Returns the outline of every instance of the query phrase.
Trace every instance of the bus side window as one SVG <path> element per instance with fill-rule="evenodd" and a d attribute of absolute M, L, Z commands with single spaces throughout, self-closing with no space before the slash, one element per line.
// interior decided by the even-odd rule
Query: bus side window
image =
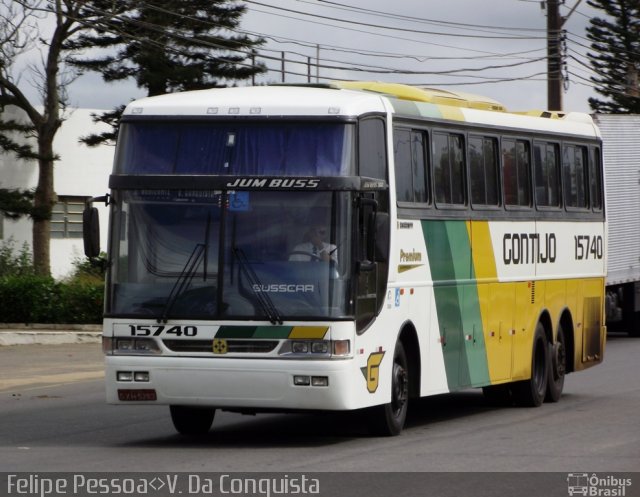
<path fill-rule="evenodd" d="M 587 194 L 588 194 L 586 169 L 587 165 L 587 154 L 586 147 L 573 145 L 565 145 L 563 155 L 563 173 L 564 193 L 567 207 L 572 208 L 584 209 L 588 207 L 588 203 Z"/>
<path fill-rule="evenodd" d="M 535 193 L 537 207 L 560 207 L 559 168 L 559 149 L 558 144 L 550 143 L 541 143 L 539 142 L 534 144 Z"/>
<path fill-rule="evenodd" d="M 360 121 L 359 126 L 359 172 L 360 176 L 383 179 L 386 179 L 386 151 L 385 124 L 382 118 L 366 118 Z"/>
<path fill-rule="evenodd" d="M 425 150 L 426 140 L 424 131 L 395 128 L 394 133 L 394 154 L 397 202 L 428 203 L 428 191 L 426 171 L 426 155 Z"/>
<path fill-rule="evenodd" d="M 413 202 L 413 189 L 411 159 L 411 132 L 407 129 L 396 129 L 394 131 L 394 155 L 397 201 L 402 202 Z"/>
<path fill-rule="evenodd" d="M 503 172 L 505 202 L 506 206 L 527 207 L 531 205 L 530 184 L 530 174 L 531 166 L 529 142 L 523 140 L 503 139 L 502 144 Z"/>
<path fill-rule="evenodd" d="M 498 171 L 499 164 L 498 161 L 498 151 L 497 140 L 494 138 L 475 136 L 470 136 L 468 145 L 471 188 L 470 187 L 472 205 L 495 206 L 499 205 Z"/>
<path fill-rule="evenodd" d="M 589 163 L 589 174 L 590 188 L 591 208 L 595 211 L 602 211 L 602 181 L 601 170 L 602 172 L 600 149 L 599 147 L 591 147 L 591 159 Z"/>
<path fill-rule="evenodd" d="M 437 204 L 465 205 L 465 179 L 464 156 L 464 140 L 462 135 L 437 132 L 433 132 L 433 164 L 435 199 Z"/>
<path fill-rule="evenodd" d="M 425 149 L 427 141 L 425 131 L 420 131 L 412 130 L 411 135 L 411 147 L 412 157 L 414 201 L 420 203 L 424 203 L 428 202 L 427 170 L 427 165 L 426 161 L 427 155 Z"/>

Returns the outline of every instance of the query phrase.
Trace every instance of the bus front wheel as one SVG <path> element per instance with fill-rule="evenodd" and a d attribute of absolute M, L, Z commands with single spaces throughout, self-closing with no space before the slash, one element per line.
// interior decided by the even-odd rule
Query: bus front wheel
<path fill-rule="evenodd" d="M 391 403 L 373 407 L 368 413 L 369 426 L 372 433 L 376 435 L 389 436 L 394 436 L 400 434 L 404 426 L 407 414 L 409 393 L 409 374 L 407 357 L 402 342 L 398 341 L 395 348 L 392 367 L 391 396 Z"/>
<path fill-rule="evenodd" d="M 527 380 L 518 382 L 513 385 L 513 393 L 517 404 L 522 406 L 533 407 L 538 407 L 543 403 L 547 390 L 549 368 L 548 363 L 548 344 L 543 325 L 539 322 L 536 327 L 533 341 L 532 354 L 531 378 Z"/>
<path fill-rule="evenodd" d="M 171 405 L 170 410 L 171 418 L 175 428 L 180 434 L 189 436 L 202 435 L 208 433 L 212 425 L 215 413 L 215 409 L 211 408 L 205 408 L 190 406 L 183 406 Z"/>

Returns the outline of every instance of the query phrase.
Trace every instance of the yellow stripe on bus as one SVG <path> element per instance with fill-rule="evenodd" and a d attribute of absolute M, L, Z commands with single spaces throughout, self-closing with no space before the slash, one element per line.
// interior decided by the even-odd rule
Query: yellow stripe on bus
<path fill-rule="evenodd" d="M 510 379 L 512 362 L 512 357 L 510 344 L 512 340 L 511 330 L 513 323 L 513 283 L 498 283 L 495 257 L 488 222 L 484 221 L 467 222 L 467 227 L 472 244 L 472 252 L 474 272 L 477 283 L 477 289 L 486 349 L 489 375 L 492 384 Z"/>
<path fill-rule="evenodd" d="M 294 326 L 289 335 L 289 339 L 323 339 L 330 327 L 324 326 Z"/>

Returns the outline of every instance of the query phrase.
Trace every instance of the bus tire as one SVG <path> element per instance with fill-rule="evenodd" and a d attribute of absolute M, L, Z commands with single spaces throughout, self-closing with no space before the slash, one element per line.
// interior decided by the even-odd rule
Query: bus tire
<path fill-rule="evenodd" d="M 402 342 L 398 341 L 395 347 L 392 366 L 391 399 L 390 403 L 371 408 L 367 414 L 368 424 L 372 434 L 380 436 L 395 436 L 400 434 L 404 426 L 406 419 L 408 407 L 409 393 L 409 374 L 407 357 Z"/>
<path fill-rule="evenodd" d="M 548 361 L 549 367 L 546 396 L 544 401 L 551 402 L 558 402 L 561 396 L 563 389 L 565 376 L 567 368 L 566 345 L 564 330 L 561 323 L 557 332 L 556 342 L 553 344 L 549 344 L 549 359 Z"/>
<path fill-rule="evenodd" d="M 190 406 L 183 406 L 171 405 L 170 408 L 171 419 L 175 428 L 180 434 L 189 436 L 202 435 L 208 433 L 212 425 L 215 414 L 215 409 L 211 408 L 205 408 Z"/>
<path fill-rule="evenodd" d="M 514 383 L 513 388 L 514 397 L 517 405 L 528 407 L 539 407 L 544 401 L 547 389 L 547 380 L 549 371 L 548 360 L 548 342 L 545 334 L 543 325 L 539 322 L 536 327 L 533 340 L 531 372 L 531 378 L 527 380 Z"/>

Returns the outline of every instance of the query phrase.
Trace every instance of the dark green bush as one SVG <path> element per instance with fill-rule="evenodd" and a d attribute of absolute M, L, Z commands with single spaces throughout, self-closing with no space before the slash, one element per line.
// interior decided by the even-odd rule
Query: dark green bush
<path fill-rule="evenodd" d="M 11 323 L 52 323 L 75 324 L 98 324 L 102 320 L 104 284 L 100 281 L 96 282 L 76 280 L 65 282 L 57 282 L 52 278 L 33 275 L 25 276 L 10 276 L 0 277 L 0 322 Z"/>
<path fill-rule="evenodd" d="M 0 277 L 12 275 L 30 275 L 34 273 L 32 262 L 32 256 L 26 243 L 18 250 L 16 250 L 15 241 L 12 237 L 0 244 Z"/>
<path fill-rule="evenodd" d="M 60 284 L 60 298 L 63 303 L 60 313 L 59 323 L 97 324 L 102 322 L 104 287 L 103 281 L 91 281 L 74 280 Z"/>
<path fill-rule="evenodd" d="M 89 324 L 99 324 L 102 320 L 104 284 L 103 274 L 81 260 L 74 263 L 76 269 L 69 279 L 62 281 L 57 281 L 50 277 L 36 276 L 31 268 L 31 255 L 25 247 L 16 255 L 14 255 L 13 241 L 0 245 L 0 322 L 9 323 Z"/>

